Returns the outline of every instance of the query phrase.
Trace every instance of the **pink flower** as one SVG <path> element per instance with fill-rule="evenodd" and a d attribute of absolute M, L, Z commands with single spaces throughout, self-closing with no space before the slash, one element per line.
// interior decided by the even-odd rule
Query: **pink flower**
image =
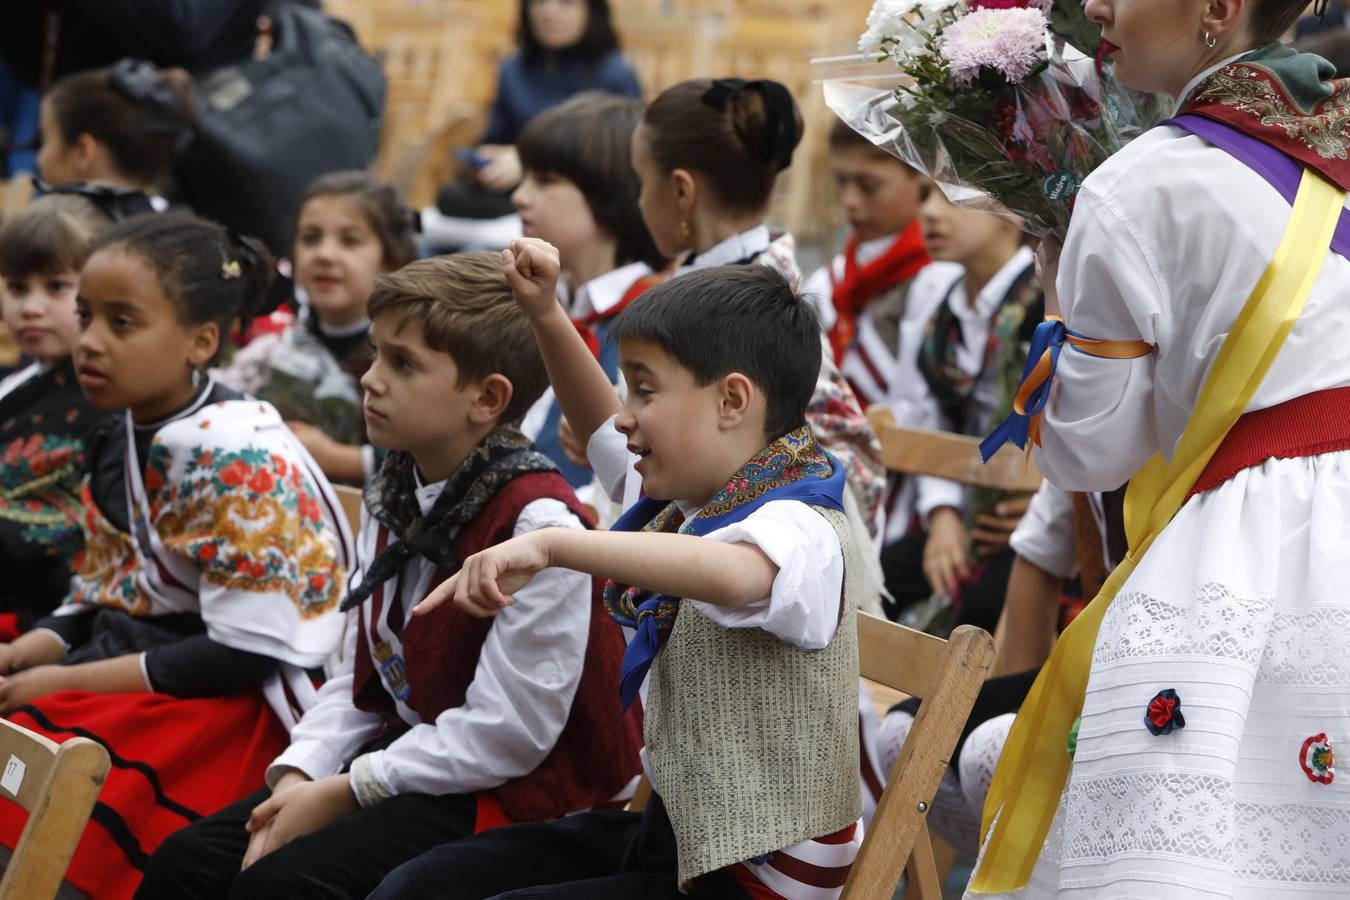
<path fill-rule="evenodd" d="M 1005 9 L 976 9 L 948 26 L 938 41 L 938 49 L 947 62 L 951 78 L 956 84 L 967 84 L 974 80 L 982 69 L 992 70 L 1013 84 L 1020 83 L 1040 64 L 1046 61 L 1046 35 L 1049 21 L 1039 8 L 1009 8 Z"/>
<path fill-rule="evenodd" d="M 970 0 L 970 9 L 992 9 L 1034 8 L 1039 9 L 1048 16 L 1053 4 L 1053 0 Z"/>

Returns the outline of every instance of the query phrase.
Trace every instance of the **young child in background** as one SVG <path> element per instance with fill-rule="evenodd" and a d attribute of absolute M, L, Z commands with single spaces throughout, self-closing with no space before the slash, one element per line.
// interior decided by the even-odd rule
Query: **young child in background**
<path fill-rule="evenodd" d="M 374 897 L 429 896 L 447 884 L 465 899 L 547 884 L 547 897 L 836 897 L 861 841 L 856 705 L 857 663 L 858 548 L 843 512 L 845 472 L 813 436 L 804 418 L 822 351 L 817 318 L 779 273 L 753 266 L 711 268 L 672 280 L 640 296 L 612 325 L 629 393 L 616 425 L 635 456 L 648 493 L 609 533 L 543 529 L 468 558 L 459 574 L 431 593 L 420 613 L 451 601 L 473 616 L 507 615 L 539 571 L 559 566 L 611 577 L 604 597 L 614 617 L 638 629 L 625 654 L 621 686 L 624 703 L 632 702 L 650 669 L 644 728 L 654 794 L 643 813 L 593 813 L 495 831 L 440 848 L 394 871 Z M 555 310 L 556 255 L 547 245 L 529 241 L 504 262 L 518 301 L 535 316 Z M 610 390 L 604 372 L 591 363 L 578 377 L 595 396 Z"/>
<path fill-rule="evenodd" d="M 29 632 L 0 648 L 0 707 L 18 723 L 62 741 L 77 729 L 109 747 L 115 764 L 67 877 L 78 889 L 100 897 L 127 897 L 136 886 L 146 857 L 168 833 L 257 789 L 267 764 L 285 746 L 287 725 L 314 694 L 306 670 L 322 666 L 337 647 L 343 626 L 337 608 L 351 549 L 344 516 L 324 477 L 270 405 L 241 397 L 204 374 L 231 325 L 263 310 L 273 263 L 261 243 L 233 238 L 221 227 L 187 215 L 170 213 L 127 220 L 97 237 L 81 275 L 76 373 L 91 406 L 121 413 L 91 441 L 89 475 L 82 494 L 84 534 L 68 601 Z M 0 810 L 0 842 L 13 848 L 24 822 L 20 809 Z"/>
<path fill-rule="evenodd" d="M 864 407 L 886 401 L 889 391 L 888 377 L 898 350 L 900 323 L 906 311 L 907 288 L 916 274 L 930 262 L 918 220 L 919 192 L 922 175 L 874 145 L 843 122 L 836 119 L 829 132 L 830 166 L 849 231 L 844 251 L 804 281 L 803 294 L 816 305 L 840 369 Z"/>
<path fill-rule="evenodd" d="M 189 74 L 181 69 L 158 70 L 149 62 L 125 59 L 109 67 L 70 74 L 56 81 L 43 97 L 40 112 L 41 147 L 36 158 L 41 178 L 51 186 L 74 182 L 95 182 L 131 188 L 149 195 L 155 210 L 161 211 L 169 206 L 160 194 L 165 188 L 177 154 L 191 133 L 195 117 L 195 90 Z"/>
<path fill-rule="evenodd" d="M 919 376 L 894 375 L 893 402 L 910 412 L 910 425 L 981 436 L 1011 411 L 1034 329 L 1043 319 L 1044 300 L 1031 253 L 1015 220 L 952 204 L 934 183 L 923 184 L 920 218 L 930 257 L 956 266 L 930 266 L 916 277 L 909 290 L 911 305 L 934 311 L 925 324 L 902 328 L 901 359 L 917 360 Z M 916 479 L 915 512 L 927 524 L 927 533 L 915 531 L 882 551 L 888 587 L 900 608 L 933 595 L 953 597 L 957 607 L 955 624 L 970 623 L 992 631 L 998 619 L 1013 558 L 1007 542 L 1027 504 L 1027 499 L 985 489 L 966 490 L 955 482 L 925 477 Z"/>
<path fill-rule="evenodd" d="M 631 163 L 631 140 L 644 108 L 639 100 L 587 93 L 538 115 L 525 128 L 516 144 L 524 167 L 524 177 L 512 197 L 521 218 L 525 236 L 546 240 L 558 248 L 562 269 L 559 298 L 612 381 L 618 378 L 617 346 L 604 339 L 610 320 L 645 289 L 661 280 L 668 261 L 659 254 L 638 210 L 639 184 Z M 525 418 L 521 428 L 559 467 L 574 489 L 592 484 L 592 471 L 568 459 L 557 437 L 561 411 L 550 388 Z"/>
<path fill-rule="evenodd" d="M 735 79 L 697 79 L 677 84 L 653 99 L 633 136 L 632 161 L 642 187 L 638 206 L 660 253 L 669 257 L 685 257 L 675 277 L 709 266 L 751 263 L 772 266 L 795 285 L 800 277 L 791 234 L 772 237 L 764 221 L 777 175 L 789 166 L 802 132 L 800 112 L 788 89 L 776 82 Z M 878 506 L 885 479 L 879 444 L 850 389 L 826 353 L 806 416 L 818 439 L 844 463 L 860 520 L 870 523 Z M 564 412 L 578 438 L 599 441 L 620 457 L 624 454 L 623 443 L 605 423 L 613 409 L 600 418 L 575 419 L 564 402 Z M 639 494 L 639 479 L 631 477 L 604 484 L 610 496 L 631 505 Z M 864 608 L 880 608 L 869 599 Z"/>
<path fill-rule="evenodd" d="M 80 487 L 84 477 L 87 446 L 92 429 L 105 416 L 91 407 L 80 390 L 71 354 L 80 333 L 75 294 L 91 240 L 112 222 L 86 198 L 68 195 L 39 197 L 0 228 L 0 276 L 3 280 L 3 318 L 29 365 L 0 382 L 0 566 L 12 575 L 0 590 L 0 636 L 10 641 L 63 601 L 69 592 L 72 559 L 80 545 Z"/>
<path fill-rule="evenodd" d="M 394 189 L 366 172 L 332 172 L 313 181 L 302 198 L 295 231 L 294 274 L 305 298 L 297 322 L 278 334 L 262 335 L 243 347 L 217 376 L 223 384 L 272 403 L 331 479 L 360 486 L 376 470 L 376 450 L 366 442 L 359 379 L 371 362 L 366 302 L 377 275 L 402 267 L 416 258 L 414 218 Z"/>
<path fill-rule="evenodd" d="M 834 122 L 829 135 L 830 163 L 850 232 L 844 252 L 808 279 L 803 292 L 818 308 L 841 372 L 864 408 L 885 403 L 899 425 L 917 424 L 918 413 L 907 400 L 910 382 L 918 378 L 916 332 L 922 332 L 941 298 L 930 291 L 911 296 L 910 285 L 919 272 L 930 265 L 918 218 L 921 175 L 863 138 L 841 121 Z M 897 542 L 909 532 L 915 521 L 916 480 L 892 473 L 888 475 L 882 509 L 883 546 Z"/>
<path fill-rule="evenodd" d="M 558 568 L 542 574 L 497 620 L 475 620 L 452 606 L 412 619 L 412 609 L 471 554 L 511 538 L 551 530 L 583 531 L 581 507 L 555 467 L 520 434 L 515 425 L 547 381 L 526 317 L 513 301 L 496 254 L 476 253 L 426 259 L 378 279 L 369 306 L 375 362 L 363 378 L 371 439 L 391 452 L 366 490 L 358 568 L 351 577 L 346 642 L 340 664 L 292 735 L 292 744 L 270 766 L 266 789 L 172 836 L 151 861 L 139 897 L 364 897 L 396 866 L 431 848 L 498 823 L 544 820 L 602 804 L 618 796 L 639 772 L 640 717 L 621 714 L 616 698 L 623 641 L 583 574 Z"/>

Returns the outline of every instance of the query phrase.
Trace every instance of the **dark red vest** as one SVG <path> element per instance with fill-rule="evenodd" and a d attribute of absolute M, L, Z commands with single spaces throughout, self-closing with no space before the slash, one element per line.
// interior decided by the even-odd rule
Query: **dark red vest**
<path fill-rule="evenodd" d="M 625 645 L 621 629 L 607 615 L 600 598 L 601 581 L 596 580 L 591 602 L 590 630 L 581 677 L 567 722 L 553 750 L 534 771 L 490 791 L 513 822 L 542 821 L 602 804 L 612 798 L 641 771 L 642 719 L 636 703 L 626 715 L 620 711 L 618 678 Z M 411 618 L 403 634 L 403 654 L 411 693 L 407 704 L 428 724 L 442 712 L 463 705 L 484 641 L 495 619 L 473 617 L 449 602 L 428 615 Z M 591 519 L 561 475 L 550 472 L 522 474 L 497 493 L 477 517 L 462 525 L 454 542 L 461 559 L 513 537 L 518 515 L 529 502 L 543 498 L 559 499 L 588 524 Z M 406 729 L 379 677 L 371 655 L 370 639 L 362 616 L 356 652 L 352 702 L 359 708 L 384 715 L 392 727 Z M 575 602 L 575 598 L 558 598 L 558 602 Z"/>

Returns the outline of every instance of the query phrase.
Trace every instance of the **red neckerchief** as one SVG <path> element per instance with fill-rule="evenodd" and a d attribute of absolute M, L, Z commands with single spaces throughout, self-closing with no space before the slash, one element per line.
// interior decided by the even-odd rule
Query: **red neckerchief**
<path fill-rule="evenodd" d="M 1194 114 L 1213 119 L 1257 139 L 1317 171 L 1343 190 L 1350 190 L 1350 79 L 1330 80 L 1333 69 L 1318 57 L 1281 48 L 1268 48 L 1227 65 L 1210 75 L 1193 91 L 1178 114 Z"/>
<path fill-rule="evenodd" d="M 662 283 L 668 276 L 668 272 L 650 273 L 639 278 L 630 285 L 618 303 L 604 312 L 593 312 L 586 316 L 572 319 L 574 325 L 597 360 L 600 358 L 601 348 L 600 338 L 595 326 L 615 316 L 648 289 Z"/>
<path fill-rule="evenodd" d="M 856 333 L 856 320 L 869 301 L 885 291 L 911 278 L 930 261 L 922 239 L 920 226 L 916 218 L 904 229 L 882 255 L 865 266 L 859 267 L 856 260 L 857 238 L 851 235 L 844 251 L 844 271 L 842 279 L 835 281 L 832 266 L 829 270 L 833 287 L 833 301 L 837 317 L 828 335 L 837 360 L 850 345 Z"/>

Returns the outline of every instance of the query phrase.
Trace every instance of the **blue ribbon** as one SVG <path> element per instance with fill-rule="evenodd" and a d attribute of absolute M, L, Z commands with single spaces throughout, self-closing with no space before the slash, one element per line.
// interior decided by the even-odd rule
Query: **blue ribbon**
<path fill-rule="evenodd" d="M 1022 401 L 1022 412 L 1015 410 L 979 445 L 980 456 L 985 463 L 1006 443 L 1011 442 L 1020 449 L 1026 449 L 1031 419 L 1043 411 L 1048 399 L 1062 347 L 1071 334 L 1061 320 L 1051 319 L 1038 324 L 1032 337 L 1017 397 Z M 1044 379 L 1023 397 L 1034 372 L 1047 353 L 1049 354 L 1049 370 Z"/>

